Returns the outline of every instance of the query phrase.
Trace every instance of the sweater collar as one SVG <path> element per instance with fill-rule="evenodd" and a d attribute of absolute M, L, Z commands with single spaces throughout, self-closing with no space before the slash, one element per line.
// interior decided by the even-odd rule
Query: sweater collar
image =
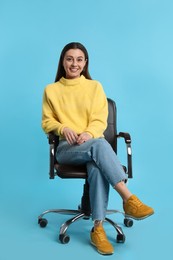
<path fill-rule="evenodd" d="M 85 78 L 82 74 L 79 78 L 73 79 L 67 79 L 63 77 L 60 79 L 60 82 L 65 86 L 72 86 L 79 85 Z"/>

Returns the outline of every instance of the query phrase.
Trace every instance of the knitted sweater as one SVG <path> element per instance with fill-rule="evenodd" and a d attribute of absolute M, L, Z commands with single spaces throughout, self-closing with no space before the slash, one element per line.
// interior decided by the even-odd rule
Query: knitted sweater
<path fill-rule="evenodd" d="M 68 127 L 75 131 L 78 135 L 83 132 L 87 132 L 94 138 L 103 137 L 103 133 L 107 126 L 108 107 L 107 103 L 107 99 L 101 84 L 95 80 L 88 80 L 83 75 L 79 78 L 75 79 L 66 79 L 63 77 L 57 82 L 49 85 L 45 88 L 43 96 L 42 117 L 42 126 L 43 130 L 47 133 L 51 131 L 63 138 L 63 128 Z"/>

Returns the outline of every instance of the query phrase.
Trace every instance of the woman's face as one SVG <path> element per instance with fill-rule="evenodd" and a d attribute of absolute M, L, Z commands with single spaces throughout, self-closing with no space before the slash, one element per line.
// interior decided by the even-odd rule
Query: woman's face
<path fill-rule="evenodd" d="M 63 62 L 63 66 L 66 73 L 66 78 L 68 79 L 72 79 L 79 78 L 86 64 L 86 61 L 84 53 L 79 49 L 69 49 L 65 54 Z"/>

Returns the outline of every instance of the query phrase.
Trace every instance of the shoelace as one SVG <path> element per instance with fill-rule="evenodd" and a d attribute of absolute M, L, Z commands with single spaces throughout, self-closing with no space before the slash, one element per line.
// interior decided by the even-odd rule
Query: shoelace
<path fill-rule="evenodd" d="M 137 198 L 136 197 L 133 201 L 133 203 L 139 207 L 143 206 L 143 203 Z"/>
<path fill-rule="evenodd" d="M 104 241 L 107 240 L 106 237 L 105 233 L 103 232 L 105 231 L 99 232 L 101 231 L 96 231 L 96 233 L 97 233 L 100 240 L 100 241 Z"/>

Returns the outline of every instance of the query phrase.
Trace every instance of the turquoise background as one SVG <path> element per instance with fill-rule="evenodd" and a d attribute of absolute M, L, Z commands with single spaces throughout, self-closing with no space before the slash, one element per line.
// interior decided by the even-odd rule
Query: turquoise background
<path fill-rule="evenodd" d="M 0 118 L 1 124 L 0 147 L 0 160 L 1 164 L 0 177 L 0 260 L 58 259 L 62 257 L 67 260 L 73 256 L 77 259 L 84 257 L 95 260 L 101 257 L 89 244 L 89 233 L 93 222 L 81 220 L 70 227 L 69 232 L 71 239 L 70 244 L 64 245 L 57 242 L 59 227 L 69 216 L 49 216 L 49 224 L 46 229 L 41 229 L 37 224 L 37 216 L 43 211 L 49 208 L 76 208 L 80 200 L 83 182 L 79 180 L 66 180 L 56 179 L 52 182 L 48 177 L 48 149 L 47 140 L 41 128 L 41 112 L 42 94 L 45 86 L 54 81 L 60 52 L 64 45 L 72 41 L 78 41 L 84 44 L 88 50 L 90 57 L 90 72 L 93 78 L 98 80 L 102 83 L 107 96 L 115 100 L 118 108 L 118 131 L 129 131 L 132 137 L 133 167 L 134 179 L 129 182 L 129 188 L 143 200 L 155 208 L 155 215 L 145 221 L 135 222 L 132 228 L 123 227 L 126 235 L 126 244 L 116 244 L 114 240 L 115 232 L 109 225 L 105 225 L 108 236 L 115 247 L 115 254 L 108 257 L 125 260 L 162 259 L 172 259 L 172 250 L 173 241 L 172 237 L 173 223 L 172 219 L 173 207 L 172 199 L 173 195 L 172 188 L 173 106 L 173 2 L 168 0 L 120 0 L 90 0 L 86 1 L 78 0 L 51 0 L 47 1 L 41 0 L 0 0 Z M 115 192 L 111 189 L 110 200 L 110 207 L 122 209 L 121 200 Z M 124 141 L 119 141 L 119 156 L 123 163 L 126 161 Z M 120 225 L 123 221 L 122 216 L 112 216 Z"/>

